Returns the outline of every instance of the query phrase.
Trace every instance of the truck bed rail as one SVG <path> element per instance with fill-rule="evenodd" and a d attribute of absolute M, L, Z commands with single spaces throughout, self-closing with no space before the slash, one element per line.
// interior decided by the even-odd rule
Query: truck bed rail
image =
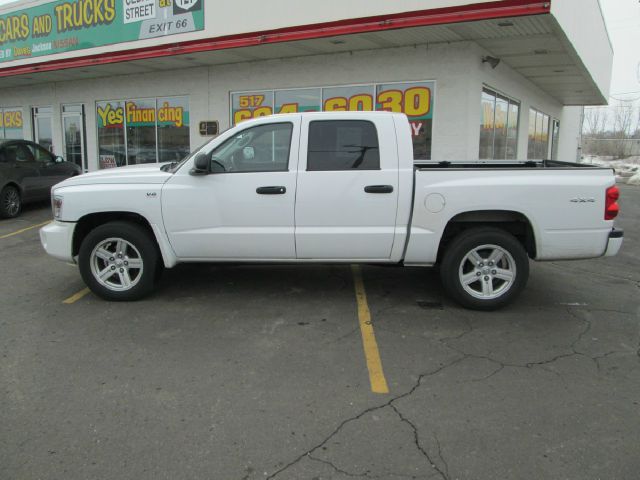
<path fill-rule="evenodd" d="M 498 161 L 494 160 L 482 161 L 444 161 L 422 160 L 414 160 L 414 165 L 417 170 L 428 169 L 573 169 L 577 168 L 584 169 L 608 169 L 610 168 L 597 165 L 571 162 L 567 162 L 552 160 L 520 160 Z"/>

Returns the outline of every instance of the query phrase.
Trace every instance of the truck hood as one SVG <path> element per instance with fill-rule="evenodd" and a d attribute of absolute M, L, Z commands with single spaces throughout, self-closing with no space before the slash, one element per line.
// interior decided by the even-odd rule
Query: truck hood
<path fill-rule="evenodd" d="M 165 172 L 160 169 L 163 164 L 147 164 L 105 169 L 72 177 L 58 184 L 53 188 L 97 184 L 163 184 L 173 175 L 169 172 Z"/>

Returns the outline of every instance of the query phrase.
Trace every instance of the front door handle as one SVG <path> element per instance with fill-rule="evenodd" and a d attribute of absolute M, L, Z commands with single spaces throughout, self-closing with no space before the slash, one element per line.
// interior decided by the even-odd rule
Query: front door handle
<path fill-rule="evenodd" d="M 364 191 L 367 193 L 374 193 L 378 194 L 385 193 L 392 193 L 394 189 L 393 190 L 393 186 L 389 185 L 370 185 L 364 187 Z"/>
<path fill-rule="evenodd" d="M 286 187 L 282 186 L 262 186 L 264 187 L 259 187 L 255 190 L 257 194 L 266 195 L 281 195 L 286 193 Z"/>

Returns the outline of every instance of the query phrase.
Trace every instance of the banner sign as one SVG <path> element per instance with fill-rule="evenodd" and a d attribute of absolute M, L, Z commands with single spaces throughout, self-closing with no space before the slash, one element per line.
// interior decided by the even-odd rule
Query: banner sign
<path fill-rule="evenodd" d="M 160 127 L 189 127 L 188 97 L 169 97 L 147 100 L 137 100 L 102 102 L 97 103 L 96 108 L 98 128 L 124 128 L 126 122 L 126 127 L 142 127 L 146 126 L 155 127 L 156 123 Z"/>
<path fill-rule="evenodd" d="M 429 159 L 431 154 L 431 137 L 433 114 L 433 91 L 436 83 L 430 80 L 421 82 L 411 82 L 295 89 L 287 90 L 272 90 L 249 92 L 232 92 L 231 97 L 231 119 L 233 125 L 248 119 L 270 115 L 274 113 L 292 113 L 312 111 L 387 111 L 406 114 L 409 120 L 414 144 L 414 158 L 419 159 Z"/>
<path fill-rule="evenodd" d="M 140 40 L 204 30 L 204 0 L 56 0 L 46 4 L 0 15 L 0 63 L 5 62 Z"/>

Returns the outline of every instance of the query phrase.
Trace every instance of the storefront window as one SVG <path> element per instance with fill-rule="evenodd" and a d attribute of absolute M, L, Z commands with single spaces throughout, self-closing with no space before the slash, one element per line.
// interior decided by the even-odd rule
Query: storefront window
<path fill-rule="evenodd" d="M 156 141 L 156 107 L 155 100 L 130 100 L 125 103 L 126 134 L 127 142 L 127 160 L 129 165 L 151 163 L 157 162 Z"/>
<path fill-rule="evenodd" d="M 496 160 L 515 159 L 517 155 L 517 138 L 519 110 L 520 106 L 518 102 L 505 96 L 486 88 L 482 92 L 482 103 L 479 158 L 483 160 Z"/>
<path fill-rule="evenodd" d="M 493 159 L 493 153 L 494 131 L 495 107 L 495 95 L 485 90 L 482 93 L 482 113 L 480 135 L 480 148 L 479 159 Z"/>
<path fill-rule="evenodd" d="M 506 159 L 517 159 L 517 144 L 519 121 L 519 113 L 520 105 L 517 103 L 509 102 L 509 109 L 507 133 L 506 154 Z"/>
<path fill-rule="evenodd" d="M 178 161 L 190 152 L 190 136 L 189 101 L 188 97 L 162 97 L 160 98 L 100 102 L 96 103 L 98 122 L 98 140 L 100 160 L 100 168 L 128 165 L 174 161 Z"/>
<path fill-rule="evenodd" d="M 536 127 L 536 111 L 530 108 L 529 115 L 528 142 L 528 149 L 527 158 L 531 159 L 535 158 L 535 151 L 536 143 L 535 139 Z"/>
<path fill-rule="evenodd" d="M 377 85 L 376 110 L 380 110 L 406 114 L 410 124 L 414 154 L 414 159 L 422 160 L 431 159 L 433 108 L 433 82 L 414 82 L 410 83 L 397 83 Z"/>
<path fill-rule="evenodd" d="M 14 108 L 0 108 L 0 139 L 23 139 L 23 118 L 22 109 Z"/>
<path fill-rule="evenodd" d="M 311 88 L 307 89 L 283 90 L 275 91 L 275 112 L 280 113 L 307 112 L 321 110 L 321 103 L 322 93 L 320 88 Z"/>
<path fill-rule="evenodd" d="M 160 162 L 171 162 L 180 160 L 189 154 L 190 147 L 189 116 L 189 101 L 187 97 L 169 97 L 157 99 L 158 124 L 158 157 Z"/>
<path fill-rule="evenodd" d="M 559 142 L 560 122 L 554 118 L 553 122 L 552 135 L 552 139 L 551 160 L 558 160 L 558 148 Z"/>
<path fill-rule="evenodd" d="M 549 134 L 549 127 L 550 117 L 547 115 L 535 109 L 531 108 L 529 114 L 529 128 L 528 151 L 528 159 L 533 160 L 539 160 L 548 158 Z"/>
<path fill-rule="evenodd" d="M 124 102 L 118 101 L 114 102 L 101 102 L 97 103 L 98 142 L 99 150 L 99 168 L 109 168 L 123 166 L 127 165 L 126 156 L 124 122 L 125 118 L 124 113 Z"/>
<path fill-rule="evenodd" d="M 274 95 L 274 91 L 256 91 L 234 94 L 232 94 L 231 104 L 232 112 L 232 120 L 234 125 L 248 119 L 266 116 L 273 114 Z"/>
<path fill-rule="evenodd" d="M 363 85 L 361 86 L 352 86 L 323 88 L 322 92 L 323 102 L 323 111 L 374 111 L 374 101 L 375 89 L 374 85 Z"/>
<path fill-rule="evenodd" d="M 304 88 L 285 90 L 274 90 L 231 93 L 231 120 L 233 125 L 245 120 L 275 113 L 291 113 L 313 111 L 360 111 L 383 110 L 407 114 L 411 126 L 415 159 L 430 159 L 433 112 L 433 94 L 434 82 L 413 82 L 409 83 L 372 84 L 345 86 L 330 86 L 319 88 Z"/>

